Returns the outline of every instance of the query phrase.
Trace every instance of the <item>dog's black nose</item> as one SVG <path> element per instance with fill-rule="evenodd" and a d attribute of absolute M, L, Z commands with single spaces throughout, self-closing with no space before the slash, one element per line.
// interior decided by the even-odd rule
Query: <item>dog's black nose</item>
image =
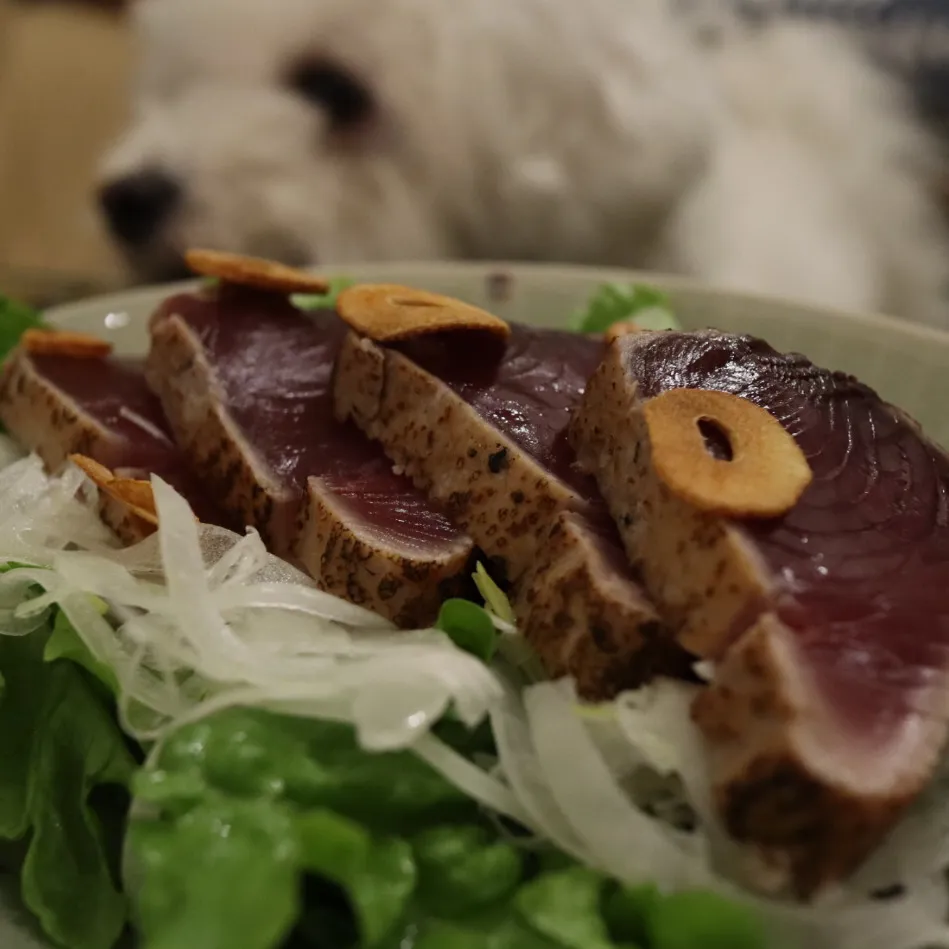
<path fill-rule="evenodd" d="M 114 180 L 103 187 L 99 194 L 99 201 L 112 232 L 117 238 L 130 245 L 140 245 L 148 242 L 172 213 L 181 196 L 181 186 L 170 176 L 158 170 L 147 170 Z"/>

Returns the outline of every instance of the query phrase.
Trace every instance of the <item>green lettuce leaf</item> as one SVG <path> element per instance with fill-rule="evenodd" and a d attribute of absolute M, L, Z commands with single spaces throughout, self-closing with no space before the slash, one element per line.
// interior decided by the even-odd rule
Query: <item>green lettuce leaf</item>
<path fill-rule="evenodd" d="M 517 622 L 509 599 L 491 577 L 483 564 L 479 561 L 473 576 L 473 580 L 478 591 L 485 603 L 485 609 L 500 619 L 513 625 Z"/>
<path fill-rule="evenodd" d="M 657 887 L 652 884 L 632 887 L 613 884 L 608 886 L 604 896 L 602 906 L 605 920 L 610 932 L 623 943 L 646 945 L 647 940 L 647 921 L 655 904 L 662 899 Z"/>
<path fill-rule="evenodd" d="M 452 598 L 443 602 L 436 620 L 435 627 L 445 632 L 459 648 L 486 662 L 493 657 L 497 643 L 497 634 L 491 617 L 485 609 L 467 600 Z"/>
<path fill-rule="evenodd" d="M 90 805 L 90 797 L 98 786 L 125 786 L 136 765 L 120 734 L 111 710 L 105 707 L 77 667 L 65 662 L 50 665 L 46 693 L 31 760 L 27 805 L 33 833 L 20 877 L 24 901 L 53 939 L 73 949 L 93 949 L 111 946 L 126 924 L 126 904 L 113 876 L 115 860 L 103 819 Z"/>
<path fill-rule="evenodd" d="M 175 820 L 172 831 L 161 821 L 133 821 L 126 843 L 138 866 L 126 878 L 135 895 L 135 914 L 138 928 L 147 949 L 180 949 L 191 946 L 207 949 L 278 946 L 293 925 L 299 911 L 298 877 L 299 857 L 293 834 L 293 823 L 288 809 L 266 799 L 244 800 L 210 794 L 204 801 Z"/>
<path fill-rule="evenodd" d="M 137 799 L 173 810 L 190 808 L 197 788 L 243 798 L 285 800 L 298 807 L 328 809 L 383 833 L 422 829 L 434 818 L 460 819 L 478 813 L 475 803 L 409 752 L 368 754 L 359 747 L 349 726 L 338 723 L 285 717 L 254 710 L 233 709 L 185 726 L 168 739 L 151 767 L 137 774 L 133 789 Z M 179 800 L 168 791 L 173 778 L 187 777 L 186 791 Z"/>
<path fill-rule="evenodd" d="M 603 877 L 591 870 L 578 866 L 542 876 L 524 887 L 517 895 L 516 903 L 523 919 L 534 931 L 569 949 L 610 949 L 613 945 L 606 923 L 600 914 L 600 904 L 605 882 Z"/>
<path fill-rule="evenodd" d="M 42 326 L 43 322 L 37 313 L 29 307 L 0 295 L 0 361 L 1 363 L 19 342 L 21 336 L 25 330 Z M 0 432 L 4 432 L 5 428 L 0 424 Z"/>
<path fill-rule="evenodd" d="M 37 632 L 25 637 L 0 637 L 0 666 L 5 684 L 0 699 L 0 839 L 26 841 L 26 856 L 20 873 L 23 901 L 52 940 L 71 949 L 107 949 L 115 943 L 127 923 L 126 902 L 116 882 L 116 827 L 109 823 L 110 814 L 124 813 L 124 801 L 111 809 L 99 809 L 91 802 L 106 789 L 125 787 L 137 766 L 118 727 L 113 712 L 100 691 L 76 664 L 64 661 L 45 662 L 44 652 L 48 634 Z"/>
<path fill-rule="evenodd" d="M 412 843 L 419 874 L 419 901 L 433 915 L 462 916 L 512 896 L 523 878 L 525 855 L 510 843 L 499 840 L 496 833 L 481 825 L 436 826 L 417 835 Z"/>
<path fill-rule="evenodd" d="M 351 933 L 354 939 L 338 945 L 377 945 L 405 919 L 417 879 L 411 847 L 397 830 L 425 824 L 430 816 L 475 815 L 473 804 L 414 756 L 406 753 L 368 755 L 359 748 L 350 728 L 338 724 L 290 719 L 259 712 L 231 710 L 183 728 L 166 742 L 152 767 L 141 772 L 135 783 L 137 802 L 149 806 L 150 816 L 134 820 L 128 838 L 130 876 L 126 879 L 135 898 L 135 915 L 146 949 L 199 945 L 204 949 L 266 949 L 280 945 L 295 922 L 305 917 L 306 929 Z M 323 896 L 304 914 L 298 898 L 307 876 L 321 880 Z M 326 894 L 344 893 L 344 913 Z"/>
<path fill-rule="evenodd" d="M 409 842 L 396 837 L 375 837 L 357 823 L 324 809 L 302 813 L 296 820 L 297 843 L 300 849 L 300 861 L 303 869 L 337 885 L 347 894 L 355 916 L 356 926 L 362 945 L 377 945 L 403 921 L 416 884 L 417 872 Z"/>
<path fill-rule="evenodd" d="M 664 293 L 652 287 L 636 285 L 605 284 L 594 294 L 585 307 L 573 315 L 572 326 L 576 331 L 586 333 L 602 333 L 618 322 L 633 320 L 645 330 L 682 329 L 673 313 L 670 302 Z"/>
<path fill-rule="evenodd" d="M 650 887 L 626 888 L 548 848 L 525 850 L 443 778 L 409 752 L 371 754 L 358 747 L 352 728 L 338 723 L 294 719 L 257 710 L 231 709 L 185 726 L 167 738 L 153 762 L 136 776 L 134 814 L 127 840 L 126 882 L 143 949 L 277 949 L 285 944 L 316 949 L 658 949 L 759 949 L 746 912 L 712 897 L 694 896 L 692 910 Z M 458 735 L 461 723 L 446 718 L 438 732 L 457 749 L 484 748 L 485 734 Z"/>
<path fill-rule="evenodd" d="M 711 892 L 696 890 L 686 890 L 653 900 L 647 907 L 644 924 L 648 937 L 648 945 L 657 949 L 694 949 L 765 949 L 768 943 L 760 919 L 752 912 Z"/>
<path fill-rule="evenodd" d="M 0 838 L 7 840 L 18 840 L 26 834 L 30 824 L 27 803 L 27 792 L 34 739 L 34 726 L 40 719 L 44 696 L 42 689 L 35 686 L 44 682 L 46 673 L 32 638 L 3 637 L 0 641 L 0 672 L 3 678 L 3 688 L 0 694 Z"/>
<path fill-rule="evenodd" d="M 328 809 L 385 833 L 425 827 L 433 817 L 459 818 L 476 813 L 476 804 L 409 752 L 368 754 L 357 745 L 351 727 L 338 723 L 278 716 L 255 710 L 234 709 L 184 727 L 167 740 L 152 767 L 139 773 L 134 784 L 135 797 L 167 807 L 189 806 L 188 799 L 177 801 L 168 795 L 169 779 L 183 774 L 189 778 L 189 793 L 199 786 L 237 797 L 284 799 L 299 807 Z"/>
<path fill-rule="evenodd" d="M 39 327 L 43 325 L 42 321 L 38 314 L 29 307 L 4 297 L 0 295 L 0 361 L 17 345 L 22 334 L 27 329 Z"/>
<path fill-rule="evenodd" d="M 424 920 L 419 927 L 419 935 L 412 949 L 563 949 L 562 944 L 545 938 L 529 928 L 509 910 L 484 915 L 464 921 L 450 921 L 436 918 Z"/>
<path fill-rule="evenodd" d="M 343 290 L 355 284 L 355 280 L 345 277 L 336 277 L 329 280 L 329 291 L 324 294 L 296 294 L 291 297 L 293 304 L 300 309 L 308 311 L 335 308 L 338 295 Z"/>
<path fill-rule="evenodd" d="M 83 642 L 64 613 L 57 611 L 51 633 L 45 645 L 43 658 L 47 662 L 52 662 L 58 659 L 66 659 L 83 668 L 102 684 L 110 695 L 114 696 L 118 694 L 119 688 L 118 680 L 111 668 L 100 662 Z"/>
<path fill-rule="evenodd" d="M 555 949 L 562 944 L 538 931 L 518 908 L 516 896 L 529 877 L 527 856 L 488 824 L 473 803 L 411 753 L 364 753 L 347 725 L 287 718 L 259 711 L 229 710 L 184 727 L 167 739 L 153 763 L 135 778 L 136 808 L 128 836 L 126 879 L 144 949 L 171 949 L 192 944 L 207 949 L 276 949 L 294 932 L 299 944 L 325 949 L 397 949 L 411 934 L 422 945 L 482 949 Z"/>

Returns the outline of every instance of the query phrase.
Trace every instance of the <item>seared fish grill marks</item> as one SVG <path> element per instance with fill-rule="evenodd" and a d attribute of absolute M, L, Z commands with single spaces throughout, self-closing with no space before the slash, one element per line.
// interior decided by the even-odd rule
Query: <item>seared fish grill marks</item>
<path fill-rule="evenodd" d="M 353 427 L 335 421 L 329 388 L 334 361 L 346 329 L 332 313 L 305 315 L 278 294 L 225 285 L 216 290 L 171 298 L 154 314 L 147 374 L 167 413 L 176 438 L 195 468 L 228 510 L 259 529 L 274 553 L 302 564 L 326 590 L 374 610 L 404 626 L 428 625 L 434 618 L 441 602 L 473 567 L 471 541 L 405 479 L 395 474 L 382 452 Z"/>
<path fill-rule="evenodd" d="M 482 334 L 444 333 L 383 346 L 353 333 L 344 341 L 337 362 L 334 393 L 338 418 L 351 420 L 382 445 L 390 458 L 490 555 L 503 561 L 514 590 L 513 602 L 520 626 L 552 675 L 572 674 L 582 694 L 601 698 L 638 683 L 659 668 L 681 672 L 689 666 L 685 656 L 660 635 L 658 615 L 642 593 L 626 561 L 594 481 L 577 470 L 565 427 L 588 379 L 604 355 L 605 342 L 590 337 L 513 326 L 506 341 Z"/>
<path fill-rule="evenodd" d="M 199 517 L 208 522 L 230 527 L 231 523 L 194 476 L 172 438 L 160 404 L 147 385 L 141 361 L 120 359 L 105 355 L 70 355 L 61 352 L 35 353 L 22 346 L 7 359 L 0 377 L 0 420 L 19 442 L 39 455 L 51 472 L 60 470 L 71 454 L 83 454 L 126 477 L 147 477 L 154 472 L 167 481 L 187 498 Z M 125 516 L 119 505 L 103 504 L 103 517 L 122 539 L 131 542 L 142 538 L 141 525 Z M 58 334 L 50 334 L 51 350 Z"/>
<path fill-rule="evenodd" d="M 679 644 L 716 662 L 714 681 L 696 701 L 694 715 L 708 741 L 713 784 L 720 809 L 733 836 L 764 846 L 803 896 L 850 873 L 880 840 L 897 816 L 928 780 L 946 741 L 949 693 L 949 460 L 910 420 L 853 378 L 817 368 L 801 356 L 780 354 L 758 339 L 708 332 L 629 335 L 616 341 L 592 378 L 570 432 L 583 468 L 597 477 L 631 558 Z M 765 408 L 782 423 L 808 458 L 814 479 L 789 513 L 770 519 L 739 519 L 711 515 L 679 499 L 657 475 L 643 410 L 651 398 L 676 387 L 730 392 Z"/>

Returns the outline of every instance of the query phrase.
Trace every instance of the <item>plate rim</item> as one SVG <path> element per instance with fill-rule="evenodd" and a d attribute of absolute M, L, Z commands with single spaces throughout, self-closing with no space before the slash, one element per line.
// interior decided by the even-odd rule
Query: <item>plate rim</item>
<path fill-rule="evenodd" d="M 922 344 L 931 342 L 949 347 L 949 330 L 878 313 L 846 310 L 780 296 L 713 286 L 689 277 L 617 267 L 602 267 L 578 264 L 531 263 L 490 261 L 396 261 L 352 263 L 329 267 L 311 267 L 306 270 L 331 277 L 352 275 L 358 279 L 373 282 L 380 278 L 359 275 L 376 273 L 392 275 L 402 271 L 410 272 L 415 280 L 425 279 L 421 276 L 429 272 L 435 279 L 485 279 L 499 274 L 536 283 L 583 280 L 594 283 L 646 283 L 666 291 L 767 309 L 779 308 L 811 317 L 840 321 L 913 338 Z M 192 290 L 202 282 L 196 278 L 167 284 L 148 284 L 85 298 L 43 310 L 43 317 L 53 322 L 69 319 L 93 306 L 113 309 Z"/>

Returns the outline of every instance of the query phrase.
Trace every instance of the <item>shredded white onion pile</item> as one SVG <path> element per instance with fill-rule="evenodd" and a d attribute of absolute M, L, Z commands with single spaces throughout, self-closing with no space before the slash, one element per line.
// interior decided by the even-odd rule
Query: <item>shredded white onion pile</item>
<path fill-rule="evenodd" d="M 0 562 L 28 564 L 0 575 L 0 635 L 25 635 L 43 625 L 53 604 L 60 606 L 94 656 L 113 670 L 120 685 L 119 710 L 123 727 L 142 742 L 159 741 L 169 728 L 235 704 L 262 707 L 296 715 L 350 721 L 367 750 L 411 748 L 469 795 L 585 863 L 631 884 L 652 882 L 665 889 L 707 887 L 756 906 L 770 922 L 775 945 L 813 949 L 924 949 L 949 946 L 949 894 L 943 873 L 949 862 L 949 767 L 848 886 L 807 908 L 751 896 L 733 883 L 739 857 L 717 824 L 702 766 L 702 749 L 688 714 L 692 687 L 666 681 L 623 696 L 608 706 L 582 707 L 569 681 L 522 684 L 530 662 L 509 623 L 496 621 L 502 638 L 501 658 L 492 668 L 460 650 L 440 630 L 401 631 L 369 611 L 318 590 L 306 576 L 269 554 L 255 531 L 243 536 L 197 523 L 186 501 L 160 479 L 152 479 L 160 527 L 154 536 L 131 548 L 119 549 L 96 515 L 89 484 L 76 468 L 50 479 L 34 456 L 0 469 Z M 498 751 L 498 761 L 471 763 L 436 738 L 429 729 L 449 707 L 470 727 L 490 716 Z M 648 813 L 636 790 L 642 773 L 681 784 L 680 805 L 695 819 L 693 828 L 679 828 L 660 807 Z M 900 883 L 903 896 L 877 901 L 868 894 Z"/>

